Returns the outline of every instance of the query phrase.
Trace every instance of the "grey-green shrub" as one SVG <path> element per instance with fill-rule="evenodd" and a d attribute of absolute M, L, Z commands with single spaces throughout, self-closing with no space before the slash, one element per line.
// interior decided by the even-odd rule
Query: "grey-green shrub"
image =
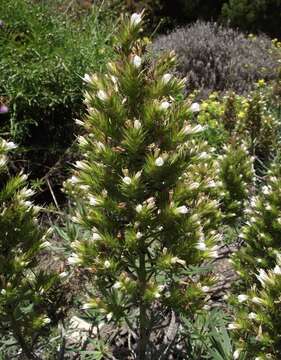
<path fill-rule="evenodd" d="M 262 79 L 270 80 L 276 77 L 278 65 L 277 56 L 273 48 L 271 40 L 265 36 L 252 37 L 248 37 L 244 34 L 232 29 L 223 27 L 215 23 L 206 23 L 199 21 L 189 26 L 176 30 L 168 35 L 163 35 L 156 39 L 152 47 L 153 52 L 157 53 L 168 50 L 174 50 L 179 58 L 178 70 L 182 75 L 186 76 L 186 84 L 188 91 L 201 88 L 204 92 L 233 90 L 241 94 L 248 92 L 257 80 Z"/>

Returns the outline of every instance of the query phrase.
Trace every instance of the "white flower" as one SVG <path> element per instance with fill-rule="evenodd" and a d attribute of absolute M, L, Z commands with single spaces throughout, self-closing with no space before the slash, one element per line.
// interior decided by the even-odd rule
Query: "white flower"
<path fill-rule="evenodd" d="M 257 274 L 256 276 L 257 278 L 258 279 L 263 287 L 265 287 L 266 282 L 268 282 L 268 283 L 272 282 L 272 280 L 266 272 L 265 270 L 261 269 L 260 268 L 258 276 Z"/>
<path fill-rule="evenodd" d="M 236 349 L 233 354 L 233 358 L 234 360 L 238 360 L 240 355 L 241 351 L 240 349 Z"/>
<path fill-rule="evenodd" d="M 130 22 L 132 26 L 137 26 L 142 20 L 142 18 L 141 14 L 135 13 L 133 13 L 131 17 Z"/>
<path fill-rule="evenodd" d="M 118 289 L 122 286 L 121 282 L 117 281 L 113 286 L 114 289 Z"/>
<path fill-rule="evenodd" d="M 110 261 L 106 260 L 104 263 L 104 267 L 107 269 L 110 268 L 111 264 Z"/>
<path fill-rule="evenodd" d="M 77 254 L 73 253 L 68 259 L 68 264 L 73 265 L 77 264 L 81 262 L 81 260 Z"/>
<path fill-rule="evenodd" d="M 134 123 L 134 128 L 136 129 L 140 129 L 141 127 L 141 122 L 139 120 L 135 120 Z"/>
<path fill-rule="evenodd" d="M 167 101 L 163 101 L 159 106 L 160 110 L 166 110 L 172 105 Z"/>
<path fill-rule="evenodd" d="M 172 75 L 168 73 L 167 73 L 163 75 L 162 80 L 164 84 L 166 84 L 172 79 Z"/>
<path fill-rule="evenodd" d="M 70 274 L 66 271 L 62 272 L 59 274 L 59 276 L 62 280 L 63 279 L 65 278 Z"/>
<path fill-rule="evenodd" d="M 163 166 L 164 162 L 163 158 L 162 157 L 158 157 L 155 161 L 155 165 L 159 167 Z"/>
<path fill-rule="evenodd" d="M 89 201 L 90 205 L 95 206 L 99 204 L 100 202 L 97 198 L 91 195 L 89 197 Z"/>
<path fill-rule="evenodd" d="M 203 251 L 207 250 L 207 247 L 204 241 L 200 241 L 196 244 L 195 248 L 201 251 Z"/>
<path fill-rule="evenodd" d="M 228 325 L 228 329 L 231 330 L 239 329 L 241 327 L 237 324 L 235 323 L 231 323 Z"/>
<path fill-rule="evenodd" d="M 200 289 L 204 292 L 209 292 L 210 289 L 209 286 L 204 286 Z"/>
<path fill-rule="evenodd" d="M 258 319 L 257 318 L 257 314 L 253 312 L 251 312 L 250 314 L 249 312 L 248 318 L 252 320 Z"/>
<path fill-rule="evenodd" d="M 89 74 L 86 73 L 83 78 L 83 81 L 87 83 L 90 83 L 91 82 L 91 78 Z"/>
<path fill-rule="evenodd" d="M 275 273 L 273 274 L 280 275 L 281 275 L 281 267 L 278 265 L 276 265 L 273 271 Z"/>
<path fill-rule="evenodd" d="M 76 161 L 75 166 L 77 169 L 86 170 L 88 170 L 90 167 L 89 166 L 86 162 L 82 161 Z"/>
<path fill-rule="evenodd" d="M 93 304 L 89 303 L 86 303 L 82 305 L 82 310 L 85 310 L 90 309 L 94 307 Z"/>
<path fill-rule="evenodd" d="M 189 125 L 185 126 L 183 130 L 183 133 L 186 135 L 195 134 L 203 131 L 207 128 L 206 127 L 199 124 L 193 127 Z"/>
<path fill-rule="evenodd" d="M 185 260 L 180 259 L 177 257 L 173 257 L 171 260 L 171 264 L 181 264 L 179 265 L 185 266 L 186 264 Z"/>
<path fill-rule="evenodd" d="M 262 299 L 255 296 L 252 298 L 252 302 L 256 304 L 262 304 L 263 303 Z"/>
<path fill-rule="evenodd" d="M 136 207 L 136 212 L 139 213 L 142 211 L 143 206 L 140 204 L 139 203 Z"/>
<path fill-rule="evenodd" d="M 249 296 L 244 294 L 240 294 L 239 296 L 238 294 L 238 302 L 241 303 L 247 300 L 248 300 Z"/>
<path fill-rule="evenodd" d="M 4 147 L 4 149 L 8 151 L 9 150 L 10 150 L 14 149 L 18 146 L 12 142 L 7 142 L 6 140 L 2 140 Z"/>
<path fill-rule="evenodd" d="M 130 185 L 132 181 L 130 177 L 126 176 L 123 178 L 123 182 L 128 185 Z"/>
<path fill-rule="evenodd" d="M 193 112 L 199 112 L 200 111 L 200 107 L 199 103 L 196 102 L 194 103 L 190 106 L 190 110 Z"/>
<path fill-rule="evenodd" d="M 142 63 L 142 59 L 137 55 L 133 55 L 135 56 L 132 58 L 132 64 L 137 68 L 139 68 L 140 67 Z"/>
<path fill-rule="evenodd" d="M 108 99 L 108 95 L 107 94 L 104 90 L 99 90 L 97 93 L 97 97 L 102 101 L 104 101 Z"/>
<path fill-rule="evenodd" d="M 111 312 L 109 313 L 108 313 L 106 317 L 109 322 L 112 318 L 113 316 L 113 313 Z"/>
<path fill-rule="evenodd" d="M 176 209 L 176 213 L 183 214 L 187 214 L 188 212 L 188 208 L 184 205 L 182 206 L 181 206 L 177 208 Z"/>
<path fill-rule="evenodd" d="M 141 232 L 137 232 L 136 237 L 138 239 L 140 239 L 143 235 Z"/>
<path fill-rule="evenodd" d="M 94 241 L 102 239 L 101 238 L 101 237 L 98 233 L 94 232 L 92 235 L 92 240 Z"/>
<path fill-rule="evenodd" d="M 73 184 L 77 184 L 79 181 L 78 177 L 77 177 L 73 175 L 69 180 L 70 183 Z"/>

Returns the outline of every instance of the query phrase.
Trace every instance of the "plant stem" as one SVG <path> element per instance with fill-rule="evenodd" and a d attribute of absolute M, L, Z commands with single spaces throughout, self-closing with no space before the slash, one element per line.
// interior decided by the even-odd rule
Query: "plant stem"
<path fill-rule="evenodd" d="M 146 360 L 146 352 L 148 340 L 148 332 L 147 325 L 148 327 L 147 314 L 147 306 L 144 297 L 145 292 L 146 288 L 146 283 L 147 279 L 146 278 L 145 255 L 145 244 L 143 243 L 140 250 L 139 265 L 139 270 L 140 292 L 140 301 L 139 308 L 140 312 L 139 319 L 139 354 L 138 356 L 139 360 Z"/>

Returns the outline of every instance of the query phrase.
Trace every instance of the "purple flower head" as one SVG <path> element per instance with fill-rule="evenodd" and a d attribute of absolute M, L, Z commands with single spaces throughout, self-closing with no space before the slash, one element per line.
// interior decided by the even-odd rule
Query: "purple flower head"
<path fill-rule="evenodd" d="M 3 104 L 1 105 L 0 106 L 0 114 L 3 114 L 8 113 L 9 109 L 7 108 L 9 107 Z"/>

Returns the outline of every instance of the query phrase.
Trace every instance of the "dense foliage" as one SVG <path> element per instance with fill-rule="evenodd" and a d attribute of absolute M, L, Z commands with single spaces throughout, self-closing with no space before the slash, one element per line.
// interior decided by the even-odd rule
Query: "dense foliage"
<path fill-rule="evenodd" d="M 73 140 L 74 123 L 73 119 L 83 110 L 82 97 L 82 78 L 87 70 L 100 69 L 109 55 L 110 34 L 106 22 L 100 23 L 97 13 L 74 20 L 46 5 L 42 2 L 36 4 L 28 0 L 20 0 L 4 1 L 0 0 L 1 23 L 0 30 L 0 45 L 1 49 L 0 66 L 0 93 L 2 101 L 8 106 L 9 111 L 5 118 L 10 121 L 1 122 L 1 132 L 10 132 L 11 136 L 19 145 L 24 147 L 24 160 L 28 162 L 26 166 L 33 176 L 41 176 L 45 174 L 51 165 L 55 163 L 63 151 Z"/>
<path fill-rule="evenodd" d="M 222 10 L 222 15 L 230 24 L 243 30 L 254 32 L 264 32 L 272 36 L 281 38 L 280 24 L 281 22 L 281 0 L 257 0 L 253 1 L 249 0 L 230 0 L 224 4 Z"/>

